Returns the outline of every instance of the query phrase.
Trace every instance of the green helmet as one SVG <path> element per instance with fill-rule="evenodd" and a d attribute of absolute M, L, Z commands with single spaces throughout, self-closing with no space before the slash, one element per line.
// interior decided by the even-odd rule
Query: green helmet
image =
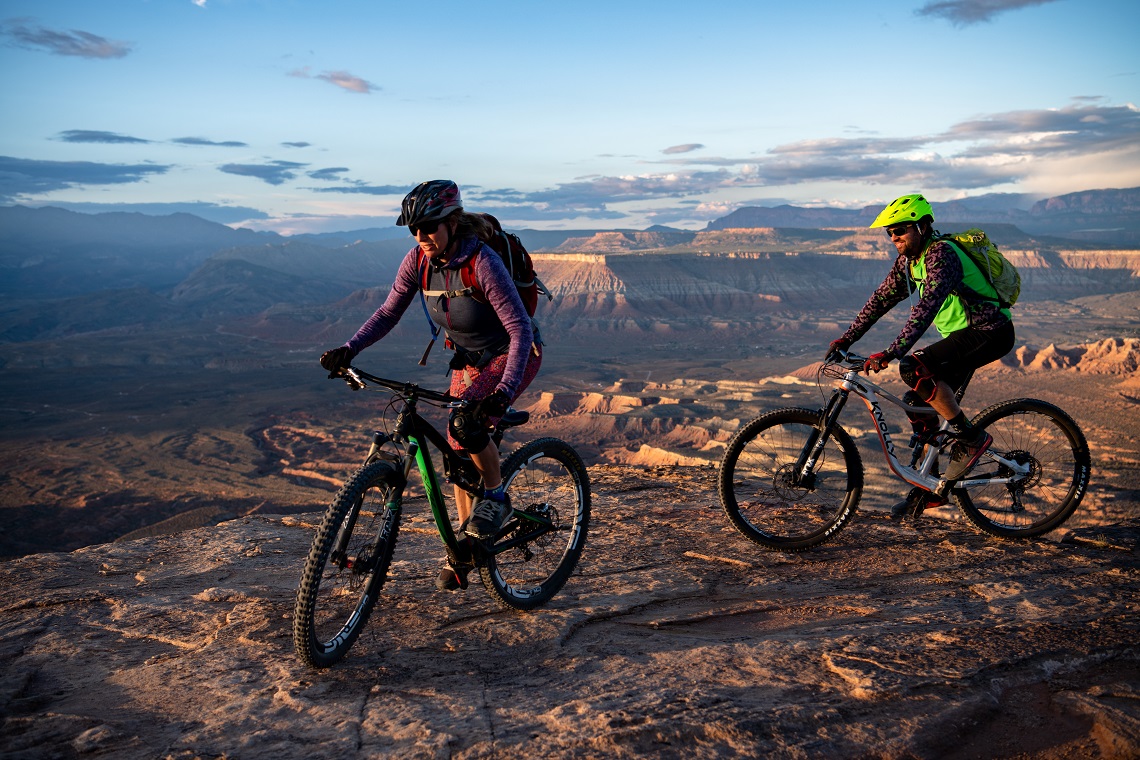
<path fill-rule="evenodd" d="M 927 216 L 933 221 L 933 213 L 931 205 L 921 194 L 910 194 L 899 197 L 886 206 L 871 224 L 871 228 L 891 226 L 895 224 L 914 223 L 920 222 Z"/>

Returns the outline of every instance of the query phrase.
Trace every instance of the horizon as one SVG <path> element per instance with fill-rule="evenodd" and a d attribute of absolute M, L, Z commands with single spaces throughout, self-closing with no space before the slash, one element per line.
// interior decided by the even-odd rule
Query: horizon
<path fill-rule="evenodd" d="M 380 8 L 353 0 L 313 9 L 289 3 L 205 0 L 103 7 L 68 0 L 46 3 L 12 0 L 0 20 L 0 60 L 13 81 L 0 95 L 8 126 L 0 136 L 0 205 L 53 206 L 80 212 L 190 213 L 218 223 L 290 235 L 392 227 L 402 196 L 424 178 L 449 177 L 459 183 L 469 208 L 494 213 L 509 227 L 547 230 L 670 227 L 694 232 L 744 206 L 861 209 L 916 190 L 941 203 L 1000 192 L 1037 199 L 1090 190 L 1140 187 L 1140 118 L 1137 62 L 1129 32 L 1140 25 L 1140 6 L 1119 1 L 1079 4 L 1063 0 L 1015 0 L 850 4 L 827 2 L 809 7 L 766 8 L 736 1 L 696 11 L 679 3 L 612 6 L 591 2 L 568 9 L 495 1 L 469 17 L 428 28 L 415 7 Z M 931 39 L 946 41 L 946 58 L 930 57 Z M 906 61 L 921 61 L 918 71 L 898 69 Z"/>

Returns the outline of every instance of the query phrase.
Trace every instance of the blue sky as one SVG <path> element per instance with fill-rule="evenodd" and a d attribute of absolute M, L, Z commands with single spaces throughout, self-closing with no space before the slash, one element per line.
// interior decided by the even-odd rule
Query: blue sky
<path fill-rule="evenodd" d="M 1140 186 L 1140 4 L 1132 0 L 981 0 L 778 3 L 756 2 L 492 2 L 437 5 L 379 0 L 0 0 L 0 204 L 59 205 L 78 210 L 191 211 L 220 222 L 289 233 L 392 225 L 403 193 L 424 179 L 447 177 L 460 183 L 469 209 L 494 211 L 509 226 L 540 228 L 643 228 L 656 223 L 695 230 L 743 205 L 823 205 L 860 207 L 919 190 L 940 201 L 1001 191 L 1042 197 L 1083 190 Z"/>

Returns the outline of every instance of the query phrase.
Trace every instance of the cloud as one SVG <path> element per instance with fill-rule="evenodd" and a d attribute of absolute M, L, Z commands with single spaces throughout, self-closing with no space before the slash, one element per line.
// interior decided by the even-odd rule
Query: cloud
<path fill-rule="evenodd" d="M 310 147 L 311 143 L 303 141 L 296 141 L 294 142 L 284 142 L 280 144 L 284 147 L 293 148 L 301 148 Z"/>
<path fill-rule="evenodd" d="M 193 4 L 201 8 L 205 8 L 207 4 L 207 0 L 191 0 L 192 4 Z"/>
<path fill-rule="evenodd" d="M 308 172 L 306 175 L 313 179 L 334 181 L 342 179 L 339 175 L 350 170 L 346 167 L 331 167 Z"/>
<path fill-rule="evenodd" d="M 651 162 L 670 165 L 670 171 L 633 176 L 589 176 L 531 193 L 507 188 L 464 192 L 483 207 L 493 203 L 505 219 L 541 220 L 577 217 L 601 219 L 626 216 L 611 206 L 666 199 L 702 199 L 718 190 L 766 189 L 818 182 L 912 186 L 933 189 L 976 190 L 1017 183 L 1043 171 L 1054 160 L 1108 160 L 1136 167 L 1140 161 L 1140 109 L 1133 105 L 1111 106 L 1082 102 L 1065 108 L 1013 111 L 960 122 L 937 134 L 878 138 L 870 136 L 808 140 L 785 144 L 748 157 L 677 157 Z M 630 211 L 658 221 L 702 218 L 700 207 L 693 211 Z"/>
<path fill-rule="evenodd" d="M 1057 0 L 943 0 L 935 2 L 929 2 L 914 13 L 918 15 L 941 17 L 946 19 L 956 26 L 963 26 L 990 21 L 998 14 L 1013 10 L 1046 4 Z"/>
<path fill-rule="evenodd" d="M 623 218 L 627 214 L 609 208 L 611 204 L 647 200 L 690 197 L 735 184 L 735 175 L 725 169 L 714 171 L 697 171 L 656 175 L 651 174 L 635 176 L 609 177 L 601 176 L 584 178 L 574 182 L 562 184 L 553 189 L 525 192 L 512 189 L 496 189 L 465 192 L 471 199 L 478 199 L 479 208 L 516 220 L 538 221 L 574 217 L 599 220 Z"/>
<path fill-rule="evenodd" d="M 60 133 L 58 139 L 70 143 L 130 144 L 150 144 L 150 140 L 105 131 L 91 130 L 67 130 Z"/>
<path fill-rule="evenodd" d="M 234 163 L 222 165 L 219 170 L 225 173 L 241 176 L 254 177 L 272 185 L 280 185 L 296 177 L 296 171 L 308 164 L 277 160 L 264 164 L 238 164 Z"/>
<path fill-rule="evenodd" d="M 991 115 L 955 124 L 944 132 L 931 135 L 880 138 L 868 137 L 819 139 L 776 146 L 762 155 L 744 158 L 716 157 L 671 159 L 663 162 L 679 166 L 741 167 L 733 182 L 745 186 L 785 185 L 816 181 L 839 181 L 889 183 L 906 181 L 930 187 L 961 187 L 973 189 L 1006 182 L 1015 182 L 1029 174 L 1033 161 L 1140 149 L 1140 110 L 1133 106 L 1105 106 L 1079 104 L 1060 109 L 1024 110 Z"/>
<path fill-rule="evenodd" d="M 191 146 L 237 147 L 248 147 L 247 143 L 238 141 L 214 141 L 199 137 L 183 137 L 172 139 L 171 142 L 177 144 Z"/>
<path fill-rule="evenodd" d="M 288 76 L 299 78 L 315 78 L 332 84 L 348 91 L 363 94 L 369 94 L 374 90 L 380 90 L 380 87 L 361 78 L 344 71 L 326 71 L 314 76 L 309 71 L 309 66 L 288 72 Z"/>
<path fill-rule="evenodd" d="M 375 186 L 360 183 L 341 186 L 313 188 L 306 188 L 314 192 L 329 193 L 363 194 L 380 196 L 389 195 L 400 195 L 401 197 L 407 193 L 407 185 L 385 185 Z"/>
<path fill-rule="evenodd" d="M 171 167 L 167 165 L 149 164 L 107 164 L 78 161 L 50 161 L 0 156 L 0 200 L 9 201 L 17 198 L 80 186 L 134 183 L 151 175 L 166 173 Z"/>
<path fill-rule="evenodd" d="M 10 37 L 18 47 L 36 50 L 41 50 L 58 55 L 102 59 L 126 57 L 131 51 L 130 46 L 124 42 L 110 40 L 95 34 L 79 30 L 60 31 L 30 24 L 29 19 L 12 19 L 0 24 L 0 35 Z"/>
<path fill-rule="evenodd" d="M 661 151 L 664 154 L 669 155 L 686 153 L 701 149 L 705 147 L 703 144 L 695 143 L 688 143 L 669 147 Z"/>

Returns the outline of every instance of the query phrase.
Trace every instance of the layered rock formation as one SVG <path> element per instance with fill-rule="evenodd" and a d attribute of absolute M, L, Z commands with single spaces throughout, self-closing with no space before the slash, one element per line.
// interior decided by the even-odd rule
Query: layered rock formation
<path fill-rule="evenodd" d="M 246 517 L 209 528 L 0 562 L 0 755 L 9 760 L 103 757 L 125 760 L 220 758 L 572 758 L 939 757 L 1128 758 L 1140 753 L 1140 675 L 1135 612 L 1140 593 L 1136 521 L 1024 542 L 997 542 L 959 523 L 927 517 L 915 525 L 864 512 L 831 543 L 801 556 L 761 551 L 734 532 L 712 501 L 713 477 L 688 468 L 592 466 L 594 520 L 579 569 L 547 607 L 525 615 L 500 611 L 476 581 L 466 592 L 437 593 L 433 581 L 443 554 L 423 500 L 409 498 L 392 568 L 375 611 L 347 659 L 328 671 L 310 671 L 294 656 L 290 630 L 295 587 L 320 514 Z"/>

